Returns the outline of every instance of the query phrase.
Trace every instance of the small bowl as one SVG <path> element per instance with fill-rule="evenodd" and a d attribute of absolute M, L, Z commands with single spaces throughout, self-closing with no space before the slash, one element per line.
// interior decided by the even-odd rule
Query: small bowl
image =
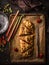
<path fill-rule="evenodd" d="M 2 34 L 8 29 L 9 23 L 8 17 L 2 12 L 0 12 L 0 34 Z"/>

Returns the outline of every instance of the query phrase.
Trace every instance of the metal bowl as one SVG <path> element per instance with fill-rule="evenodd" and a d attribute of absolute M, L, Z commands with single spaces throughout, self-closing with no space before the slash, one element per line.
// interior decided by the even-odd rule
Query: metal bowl
<path fill-rule="evenodd" d="M 0 34 L 3 34 L 8 28 L 9 24 L 8 17 L 2 12 L 0 12 Z"/>

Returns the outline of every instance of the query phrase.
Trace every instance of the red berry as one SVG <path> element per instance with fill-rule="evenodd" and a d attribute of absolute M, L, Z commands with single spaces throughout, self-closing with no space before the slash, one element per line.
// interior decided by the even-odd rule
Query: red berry
<path fill-rule="evenodd" d="M 43 58 L 43 54 L 41 52 L 39 55 L 39 58 Z"/>
<path fill-rule="evenodd" d="M 39 17 L 37 20 L 37 23 L 41 23 L 42 21 Z"/>
<path fill-rule="evenodd" d="M 14 51 L 18 52 L 18 49 L 16 48 L 15 47 Z"/>
<path fill-rule="evenodd" d="M 6 45 L 6 40 L 3 40 L 3 44 Z"/>
<path fill-rule="evenodd" d="M 2 36 L 2 39 L 4 39 L 4 36 Z"/>

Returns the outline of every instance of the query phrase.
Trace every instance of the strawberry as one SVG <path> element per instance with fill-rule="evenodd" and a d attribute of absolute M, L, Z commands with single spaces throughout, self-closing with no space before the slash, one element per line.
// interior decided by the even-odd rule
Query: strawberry
<path fill-rule="evenodd" d="M 39 55 L 39 58 L 43 58 L 43 54 L 41 52 Z"/>
<path fill-rule="evenodd" d="M 16 48 L 15 47 L 14 51 L 18 52 L 18 49 Z"/>
<path fill-rule="evenodd" d="M 42 21 L 39 17 L 37 20 L 37 23 L 41 23 Z"/>

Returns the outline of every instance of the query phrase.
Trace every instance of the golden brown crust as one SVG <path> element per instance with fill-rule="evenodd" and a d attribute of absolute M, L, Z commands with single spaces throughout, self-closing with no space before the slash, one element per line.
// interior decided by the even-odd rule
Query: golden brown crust
<path fill-rule="evenodd" d="M 20 39 L 20 49 L 21 47 L 20 51 L 21 50 L 22 56 L 26 56 L 30 54 L 27 54 L 31 51 L 28 51 L 27 49 L 33 44 L 33 31 L 34 32 L 33 28 L 34 30 L 33 25 L 31 22 L 32 21 L 26 20 L 25 19 L 21 25 L 19 33 L 19 35 L 22 35 L 23 33 L 24 36 L 21 36 Z M 25 51 L 26 49 L 27 51 L 24 53 L 22 53 L 23 52 Z M 26 37 L 25 34 L 30 34 L 30 35 L 26 35 Z M 31 34 L 32 34 L 32 35 L 31 35 Z"/>

